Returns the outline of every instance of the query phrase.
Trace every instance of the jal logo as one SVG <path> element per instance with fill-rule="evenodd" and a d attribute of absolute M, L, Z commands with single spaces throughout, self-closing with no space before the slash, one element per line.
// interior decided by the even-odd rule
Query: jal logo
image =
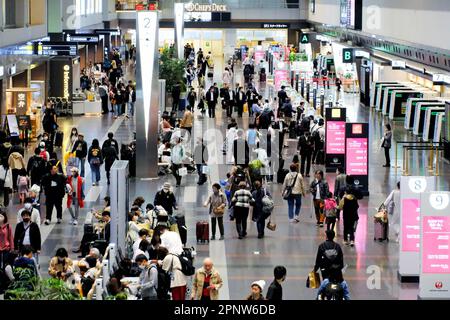
<path fill-rule="evenodd" d="M 339 161 L 339 159 L 337 158 L 333 158 L 333 162 L 336 163 L 340 162 Z"/>
<path fill-rule="evenodd" d="M 439 281 L 435 283 L 435 288 L 438 289 L 442 289 L 443 287 L 443 283 Z"/>
<path fill-rule="evenodd" d="M 358 180 L 354 180 L 354 184 L 357 185 L 361 184 L 360 183 L 360 181 Z"/>

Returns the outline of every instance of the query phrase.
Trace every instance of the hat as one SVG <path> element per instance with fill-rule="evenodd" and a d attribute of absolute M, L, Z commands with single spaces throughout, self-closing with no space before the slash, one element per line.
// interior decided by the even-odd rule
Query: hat
<path fill-rule="evenodd" d="M 171 186 L 172 185 L 168 182 L 166 182 L 165 184 L 164 182 L 163 189 L 168 190 L 170 190 Z"/>
<path fill-rule="evenodd" d="M 45 142 L 40 142 L 39 147 L 41 148 L 45 148 Z"/>
<path fill-rule="evenodd" d="M 261 280 L 253 282 L 251 286 L 253 287 L 254 285 L 258 286 L 261 290 L 262 291 L 264 291 L 264 286 L 265 288 L 266 282 L 264 280 Z"/>
<path fill-rule="evenodd" d="M 167 222 L 159 222 L 158 221 L 157 226 L 166 227 L 164 228 L 169 228 L 169 223 Z"/>
<path fill-rule="evenodd" d="M 160 216 L 168 216 L 168 214 L 166 210 L 161 206 L 156 206 L 155 211 L 157 211 L 157 215 Z"/>
<path fill-rule="evenodd" d="M 40 192 L 40 187 L 38 185 L 34 184 L 30 189 L 29 191 L 34 193 L 39 194 Z"/>
<path fill-rule="evenodd" d="M 84 137 L 84 134 L 82 133 L 78 133 L 78 136 L 80 136 Z"/>

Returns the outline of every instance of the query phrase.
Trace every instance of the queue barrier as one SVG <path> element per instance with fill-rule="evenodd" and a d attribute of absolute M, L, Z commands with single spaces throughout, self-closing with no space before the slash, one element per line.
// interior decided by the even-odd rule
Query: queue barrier
<path fill-rule="evenodd" d="M 401 167 L 399 166 L 398 165 L 398 150 L 399 145 L 406 144 L 411 145 L 430 146 L 434 146 L 436 145 L 441 146 L 441 143 L 430 142 L 418 141 L 396 141 L 395 152 L 395 163 L 394 167 L 397 174 L 397 169 Z M 403 154 L 403 164 L 405 163 L 405 154 Z M 403 165 L 403 171 L 405 169 Z"/>
<path fill-rule="evenodd" d="M 420 150 L 424 151 L 428 150 L 431 151 L 428 165 L 428 170 L 433 173 L 433 166 L 435 158 L 436 158 L 436 166 L 434 175 L 437 176 L 440 174 L 439 171 L 439 153 L 445 149 L 443 147 L 433 146 L 423 146 L 409 145 L 405 145 L 407 146 L 403 146 L 403 175 L 408 176 L 410 175 L 409 168 L 410 159 L 409 158 L 409 151 L 414 150 Z"/>

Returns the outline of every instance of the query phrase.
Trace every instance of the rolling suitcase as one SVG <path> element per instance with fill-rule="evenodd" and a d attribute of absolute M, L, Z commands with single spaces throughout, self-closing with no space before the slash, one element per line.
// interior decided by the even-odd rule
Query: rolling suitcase
<path fill-rule="evenodd" d="M 284 183 L 285 178 L 289 171 L 290 170 L 284 169 L 280 169 L 279 171 L 278 169 L 277 176 L 277 183 L 281 184 Z"/>
<path fill-rule="evenodd" d="M 388 241 L 389 241 L 388 236 L 388 223 L 385 223 L 375 222 L 374 227 L 374 241 L 378 240 L 379 241 L 381 242 L 385 240 Z"/>
<path fill-rule="evenodd" d="M 64 134 L 62 131 L 57 131 L 55 135 L 55 139 L 54 146 L 57 147 L 62 147 L 63 144 Z"/>
<path fill-rule="evenodd" d="M 196 224 L 196 234 L 197 242 L 208 242 L 209 244 L 209 223 L 206 221 L 201 221 Z"/>

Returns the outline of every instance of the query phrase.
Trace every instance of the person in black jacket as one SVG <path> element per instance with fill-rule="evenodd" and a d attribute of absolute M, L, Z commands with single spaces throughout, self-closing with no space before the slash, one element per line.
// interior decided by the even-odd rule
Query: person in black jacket
<path fill-rule="evenodd" d="M 100 236 L 101 236 L 102 239 L 106 240 L 106 241 L 109 245 L 110 239 L 110 220 L 111 222 L 110 212 L 108 211 L 103 211 L 102 214 L 102 219 L 104 223 L 105 221 L 105 225 Z"/>
<path fill-rule="evenodd" d="M 238 114 L 239 119 L 240 118 L 242 118 L 243 112 L 243 107 L 246 102 L 247 102 L 247 98 L 246 95 L 243 90 L 243 87 L 239 87 L 238 91 L 236 94 L 236 102 Z"/>
<path fill-rule="evenodd" d="M 196 101 L 197 99 L 197 95 L 194 88 L 192 87 L 190 87 L 190 90 L 187 96 L 187 100 L 190 108 L 192 109 L 190 110 L 194 110 Z"/>
<path fill-rule="evenodd" d="M 281 86 L 281 90 L 277 92 L 279 93 L 277 94 L 279 106 L 277 113 L 277 117 L 280 117 L 280 112 L 282 108 L 285 103 L 288 96 L 285 90 L 285 86 Z"/>
<path fill-rule="evenodd" d="M 298 144 L 298 148 L 300 151 L 301 161 L 301 165 L 300 172 L 302 176 L 309 177 L 310 170 L 311 164 L 311 159 L 313 151 L 314 142 L 310 136 L 309 130 L 303 134 L 304 135 L 300 137 Z M 306 172 L 305 169 L 305 162 L 306 164 Z"/>
<path fill-rule="evenodd" d="M 58 173 L 58 167 L 54 166 L 49 174 L 45 175 L 42 180 L 42 186 L 43 186 L 46 198 L 46 217 L 45 224 L 49 226 L 53 211 L 53 207 L 55 207 L 57 211 L 57 223 L 60 224 L 62 220 L 62 201 L 65 195 L 65 191 L 66 177 Z"/>
<path fill-rule="evenodd" d="M 257 226 L 258 235 L 258 239 L 264 238 L 265 222 L 269 215 L 263 211 L 263 203 L 262 199 L 263 199 L 265 195 L 271 196 L 270 192 L 265 188 L 262 187 L 261 181 L 255 181 L 254 185 L 256 189 L 252 192 L 252 196 L 254 200 L 253 211 L 253 215 L 252 220 L 256 222 Z"/>
<path fill-rule="evenodd" d="M 22 248 L 27 245 L 31 246 L 34 254 L 39 254 L 41 250 L 41 235 L 39 227 L 35 222 L 31 222 L 31 214 L 28 210 L 23 210 L 21 214 L 22 222 L 18 223 L 15 230 L 14 241 L 14 246 L 15 250 L 21 251 Z"/>
<path fill-rule="evenodd" d="M 99 184 L 101 178 L 100 173 L 100 168 L 103 163 L 103 157 L 102 152 L 99 145 L 99 141 L 97 139 L 93 139 L 92 145 L 89 149 L 88 154 L 88 160 L 91 170 L 91 175 L 93 187 Z"/>
<path fill-rule="evenodd" d="M 219 95 L 216 96 L 214 87 L 211 87 L 209 91 L 206 94 L 206 100 L 208 107 L 208 112 L 209 118 L 215 118 L 215 110 L 217 102 L 218 96 Z"/>
<path fill-rule="evenodd" d="M 178 208 L 175 196 L 171 190 L 171 184 L 167 182 L 163 184 L 163 189 L 156 193 L 154 201 L 154 206 L 162 206 L 170 216 L 173 214 L 173 209 L 178 210 Z"/>
<path fill-rule="evenodd" d="M 115 148 L 111 145 L 107 146 L 102 149 L 102 153 L 105 164 L 105 168 L 107 179 L 108 186 L 110 183 L 110 171 L 112 166 L 115 161 L 115 160 L 119 160 L 118 154 Z"/>
<path fill-rule="evenodd" d="M 281 111 L 283 112 L 286 125 L 288 126 L 286 127 L 290 127 L 293 115 L 293 106 L 292 106 L 290 98 L 286 98 L 286 102 L 283 104 L 282 109 Z"/>
<path fill-rule="evenodd" d="M 203 185 L 206 181 L 207 183 L 207 177 L 205 173 L 203 172 L 202 167 L 206 165 L 207 165 L 208 160 L 209 156 L 207 147 L 204 142 L 203 139 L 199 138 L 197 142 L 196 146 L 194 150 L 194 161 L 196 165 L 199 178 L 198 182 L 196 183 L 199 185 Z"/>
<path fill-rule="evenodd" d="M 355 189 L 349 186 L 346 190 L 344 196 L 341 200 L 339 204 L 339 209 L 341 209 L 343 213 L 344 233 L 344 243 L 353 247 L 354 245 L 355 236 L 354 234 L 356 230 L 357 225 L 359 218 L 358 212 L 359 206 L 357 197 L 353 194 Z"/>
<path fill-rule="evenodd" d="M 84 134 L 80 133 L 78 135 L 78 139 L 74 144 L 72 151 L 73 152 L 75 152 L 76 156 L 80 161 L 79 162 L 81 168 L 80 169 L 80 176 L 84 178 L 85 176 L 85 162 L 87 154 L 88 148 L 87 149 L 87 144 L 84 140 Z"/>
<path fill-rule="evenodd" d="M 267 300 L 276 301 L 282 301 L 283 292 L 282 288 L 281 283 L 285 281 L 287 273 L 286 267 L 282 266 L 276 266 L 274 269 L 274 281 L 270 284 L 266 297 Z"/>
<path fill-rule="evenodd" d="M 338 243 L 334 242 L 335 234 L 334 230 L 326 230 L 326 241 L 319 245 L 317 253 L 316 260 L 314 268 L 314 272 L 317 272 L 320 268 L 322 275 L 323 279 L 328 278 L 329 273 L 332 268 L 342 270 L 344 266 L 343 255 L 342 249 Z"/>
<path fill-rule="evenodd" d="M 238 139 L 234 140 L 233 146 L 234 164 L 235 166 L 239 165 L 245 168 L 249 166 L 248 165 L 250 161 L 250 151 L 248 143 L 244 138 L 244 133 L 242 130 L 238 130 L 237 135 L 238 135 Z"/>
<path fill-rule="evenodd" d="M 254 104 L 258 103 L 258 99 L 259 95 L 256 89 L 250 84 L 249 83 L 248 89 L 246 93 L 246 96 L 248 105 L 249 115 L 252 116 L 253 114 L 253 104 Z"/>
<path fill-rule="evenodd" d="M 40 150 L 41 149 L 37 148 L 34 151 L 34 156 L 31 157 L 28 162 L 27 167 L 27 173 L 28 175 L 31 179 L 31 185 L 40 185 L 41 183 L 42 178 L 45 173 L 46 168 L 45 167 L 45 162 L 40 155 Z"/>
<path fill-rule="evenodd" d="M 324 178 L 324 174 L 322 170 L 316 170 L 315 175 L 315 179 L 311 182 L 310 189 L 311 194 L 313 198 L 313 201 L 317 223 L 318 227 L 323 227 L 324 219 L 325 219 L 324 214 L 324 200 L 328 197 L 329 191 L 329 187 L 327 182 Z"/>
<path fill-rule="evenodd" d="M 181 83 L 179 82 L 173 86 L 172 91 L 172 97 L 173 101 L 172 106 L 172 112 L 176 112 L 178 109 L 180 100 L 181 90 Z"/>
<path fill-rule="evenodd" d="M 108 139 L 104 141 L 103 145 L 102 146 L 102 152 L 104 152 L 104 150 L 106 147 L 113 146 L 115 149 L 117 154 L 119 154 L 119 145 L 117 141 L 117 140 L 114 139 L 114 134 L 111 132 L 109 132 L 108 135 Z"/>

